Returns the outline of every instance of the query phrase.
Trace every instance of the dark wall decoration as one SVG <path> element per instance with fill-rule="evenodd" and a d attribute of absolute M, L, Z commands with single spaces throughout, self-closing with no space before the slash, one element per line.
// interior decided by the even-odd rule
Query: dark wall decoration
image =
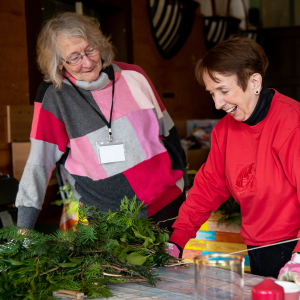
<path fill-rule="evenodd" d="M 164 58 L 169 59 L 173 57 L 182 47 L 189 35 L 192 28 L 195 16 L 195 10 L 198 5 L 197 3 L 191 0 L 148 0 L 147 4 L 148 8 L 148 12 L 152 34 L 156 45 L 159 52 Z"/>
<path fill-rule="evenodd" d="M 218 16 L 216 12 L 216 7 L 215 0 L 211 0 L 213 15 L 214 16 L 204 17 L 203 22 L 204 34 L 205 42 L 207 50 L 209 50 L 219 43 L 227 39 L 231 36 L 237 34 L 239 30 L 239 25 L 241 20 L 233 17 L 229 16 L 231 0 L 227 0 L 227 9 L 226 16 Z"/>

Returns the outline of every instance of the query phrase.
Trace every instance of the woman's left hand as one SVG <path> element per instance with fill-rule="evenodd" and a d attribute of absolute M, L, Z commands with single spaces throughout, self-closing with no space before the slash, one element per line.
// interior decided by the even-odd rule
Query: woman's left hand
<path fill-rule="evenodd" d="M 296 283 L 296 284 L 300 286 L 300 254 L 296 253 L 293 253 L 290 261 L 287 263 L 285 265 L 280 271 L 279 273 L 278 280 L 285 281 L 292 281 Z"/>

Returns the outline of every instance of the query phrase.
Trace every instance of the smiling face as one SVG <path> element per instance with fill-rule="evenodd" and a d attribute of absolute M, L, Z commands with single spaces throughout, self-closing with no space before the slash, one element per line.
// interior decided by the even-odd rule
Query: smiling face
<path fill-rule="evenodd" d="M 218 83 L 211 79 L 207 72 L 204 72 L 203 77 L 203 81 L 205 85 L 207 91 L 209 91 L 215 103 L 215 107 L 219 110 L 222 109 L 232 116 L 238 121 L 246 121 L 250 117 L 256 106 L 261 88 L 262 79 L 260 74 L 256 73 L 252 75 L 249 79 L 247 87 L 245 91 L 237 84 L 237 79 L 236 75 L 225 76 L 218 73 L 214 73 L 213 75 Z"/>
<path fill-rule="evenodd" d="M 77 65 L 71 65 L 64 62 L 62 66 L 64 67 L 66 71 L 72 75 L 76 80 L 91 82 L 96 80 L 99 76 L 100 72 L 102 68 L 102 63 L 100 53 L 90 58 L 84 55 L 81 63 Z M 89 50 L 93 45 L 90 45 L 84 38 L 70 37 L 60 36 L 58 40 L 60 46 L 67 61 L 76 56 L 85 54 L 85 51 Z"/>

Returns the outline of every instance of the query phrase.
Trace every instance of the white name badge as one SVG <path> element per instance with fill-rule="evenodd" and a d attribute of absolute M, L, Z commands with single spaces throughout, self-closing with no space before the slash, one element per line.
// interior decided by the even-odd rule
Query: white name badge
<path fill-rule="evenodd" d="M 98 151 L 98 155 L 99 163 L 103 164 L 108 163 L 118 162 L 125 161 L 125 147 L 124 140 L 116 140 L 118 141 L 110 142 L 106 141 L 96 142 L 97 147 Z"/>

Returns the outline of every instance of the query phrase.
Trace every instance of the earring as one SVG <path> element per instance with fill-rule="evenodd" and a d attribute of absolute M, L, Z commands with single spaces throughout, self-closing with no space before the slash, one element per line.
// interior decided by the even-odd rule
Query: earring
<path fill-rule="evenodd" d="M 256 91 L 256 94 L 258 94 L 258 91 Z"/>

